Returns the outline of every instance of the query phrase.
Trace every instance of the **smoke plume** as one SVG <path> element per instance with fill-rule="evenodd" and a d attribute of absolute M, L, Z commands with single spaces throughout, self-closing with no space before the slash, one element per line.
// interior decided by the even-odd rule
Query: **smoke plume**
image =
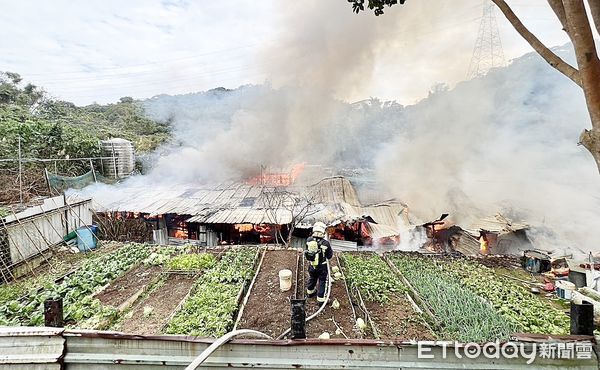
<path fill-rule="evenodd" d="M 543 248 L 569 252 L 600 251 L 592 233 L 600 222 L 600 179 L 591 156 L 575 143 L 581 130 L 590 124 L 581 90 L 532 53 L 515 60 L 508 67 L 496 69 L 484 77 L 460 83 L 451 89 L 441 83 L 432 89 L 429 97 L 413 105 L 406 106 L 373 98 L 350 104 L 373 84 L 389 78 L 388 84 L 410 91 L 414 81 L 422 77 L 465 75 L 464 54 L 470 54 L 471 40 L 460 39 L 455 28 L 445 30 L 445 37 L 454 40 L 446 49 L 429 49 L 422 38 L 405 36 L 428 27 L 421 19 L 437 15 L 468 11 L 473 4 L 465 7 L 438 1 L 438 7 L 411 2 L 383 17 L 353 15 L 346 3 L 309 1 L 286 5 L 279 18 L 283 31 L 273 46 L 261 51 L 259 59 L 270 78 L 269 83 L 176 96 L 161 95 L 143 102 L 149 118 L 170 122 L 173 132 L 173 142 L 161 149 L 153 160 L 148 174 L 134 178 L 122 185 L 164 186 L 174 183 L 211 183 L 257 175 L 261 165 L 284 168 L 300 161 L 335 168 L 358 168 L 373 170 L 380 200 L 393 196 L 408 204 L 412 213 L 425 220 L 433 220 L 443 213 L 450 213 L 458 225 L 467 225 L 475 219 L 502 211 L 505 215 L 535 225 L 532 234 Z M 400 65 L 416 55 L 421 56 L 404 74 L 383 75 L 379 61 L 398 55 Z M 566 46 L 556 51 L 568 59 L 573 59 Z"/>

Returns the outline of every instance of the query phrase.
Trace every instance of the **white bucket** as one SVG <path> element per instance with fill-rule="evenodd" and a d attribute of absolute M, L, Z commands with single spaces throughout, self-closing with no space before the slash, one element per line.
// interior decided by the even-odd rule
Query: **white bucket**
<path fill-rule="evenodd" d="M 291 289 L 292 283 L 292 271 L 288 269 L 284 269 L 279 271 L 279 275 L 280 289 L 282 291 L 287 291 Z"/>

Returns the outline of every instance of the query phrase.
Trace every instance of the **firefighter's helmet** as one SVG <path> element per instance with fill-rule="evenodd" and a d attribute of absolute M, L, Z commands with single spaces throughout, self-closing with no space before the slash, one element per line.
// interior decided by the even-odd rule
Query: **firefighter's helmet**
<path fill-rule="evenodd" d="M 326 229 L 326 225 L 322 222 L 316 222 L 313 226 L 313 236 L 323 238 L 325 235 Z"/>

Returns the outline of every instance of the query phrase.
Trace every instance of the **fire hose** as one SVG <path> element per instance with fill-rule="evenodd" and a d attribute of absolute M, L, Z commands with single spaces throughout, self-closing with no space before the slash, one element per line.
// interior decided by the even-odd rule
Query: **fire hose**
<path fill-rule="evenodd" d="M 331 273 L 329 261 L 327 259 L 326 263 L 328 271 L 328 283 L 326 287 L 325 298 L 325 300 L 321 305 L 317 311 L 305 319 L 305 322 L 308 322 L 320 314 L 324 309 L 329 301 L 332 283 L 331 277 Z M 279 336 L 275 339 L 279 340 L 286 336 L 291 330 L 291 326 Z"/>
<path fill-rule="evenodd" d="M 204 363 L 209 356 L 220 347 L 235 337 L 241 335 L 252 335 L 265 338 L 266 339 L 272 339 L 272 337 L 264 333 L 249 329 L 240 329 L 238 330 L 234 330 L 224 335 L 218 339 L 197 356 L 191 364 L 187 366 L 185 370 L 194 370 Z M 326 285 L 325 300 L 321 305 L 317 311 L 305 319 L 306 323 L 320 314 L 324 309 L 329 301 L 332 283 L 330 266 L 329 261 L 326 261 L 328 272 L 328 284 Z M 279 340 L 286 336 L 291 331 L 291 327 L 275 339 Z"/>
<path fill-rule="evenodd" d="M 261 332 L 249 329 L 241 329 L 232 331 L 224 335 L 215 341 L 193 360 L 193 362 L 184 369 L 187 370 L 194 370 L 198 368 L 201 364 L 205 362 L 208 357 L 216 350 L 221 346 L 229 341 L 235 337 L 241 335 L 253 335 L 258 337 L 262 337 L 268 339 L 273 339 L 268 335 Z"/>

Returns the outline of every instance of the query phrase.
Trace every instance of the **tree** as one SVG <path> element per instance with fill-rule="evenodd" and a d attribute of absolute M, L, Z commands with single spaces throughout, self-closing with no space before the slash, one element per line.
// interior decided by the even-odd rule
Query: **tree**
<path fill-rule="evenodd" d="M 278 227 L 276 230 L 276 243 L 278 244 L 280 239 L 286 246 L 290 245 L 293 232 L 306 218 L 312 216 L 320 210 L 316 202 L 316 193 L 310 189 L 294 192 L 282 187 L 276 187 L 263 189 L 261 193 L 263 205 L 268 219 L 274 225 L 281 225 L 284 219 L 289 217 L 290 221 L 288 225 L 288 236 L 286 241 Z"/>
<path fill-rule="evenodd" d="M 557 55 L 545 45 L 531 32 L 526 28 L 505 0 L 491 0 L 501 11 L 514 28 L 548 64 L 570 79 L 583 90 L 592 126 L 591 130 L 585 129 L 580 136 L 579 141 L 593 156 L 600 172 L 600 63 L 592 31 L 592 20 L 596 28 L 600 33 L 600 0 L 587 0 L 592 19 L 591 21 L 587 14 L 584 0 L 547 0 L 549 5 L 557 17 L 573 45 L 577 62 L 577 68 L 572 66 Z M 367 6 L 378 16 L 384 13 L 383 8 L 398 4 L 398 0 L 368 0 Z M 352 5 L 354 12 L 358 13 L 365 10 L 365 0 L 348 0 Z M 399 4 L 404 4 L 405 0 L 400 0 Z"/>

